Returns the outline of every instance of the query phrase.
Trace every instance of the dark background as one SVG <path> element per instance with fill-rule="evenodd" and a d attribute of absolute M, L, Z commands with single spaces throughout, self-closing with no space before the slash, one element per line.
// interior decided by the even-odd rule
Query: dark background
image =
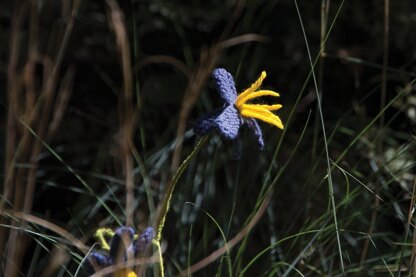
<path fill-rule="evenodd" d="M 192 72 L 205 66 L 200 54 L 227 39 L 247 34 L 262 35 L 261 41 L 246 41 L 221 50 L 215 66 L 224 67 L 234 75 L 238 91 L 246 89 L 264 69 L 269 74 L 263 86 L 280 92 L 283 109 L 277 113 L 285 124 L 285 132 L 262 123 L 266 146 L 265 152 L 259 152 L 248 130 L 242 131 L 243 149 L 241 161 L 232 160 L 233 145 L 214 134 L 188 168 L 177 187 L 164 235 L 166 244 L 165 261 L 170 276 L 205 257 L 221 245 L 221 235 L 215 225 L 200 208 L 212 215 L 230 239 L 240 230 L 256 206 L 261 185 L 265 180 L 279 175 L 269 207 L 247 240 L 242 254 L 232 253 L 236 273 L 258 253 L 275 241 L 296 233 L 328 225 L 332 220 L 326 176 L 326 160 L 314 84 L 310 75 L 311 67 L 294 1 L 136 1 L 118 1 L 127 30 L 131 60 L 136 126 L 133 141 L 140 159 L 134 158 L 135 190 L 135 228 L 139 230 L 152 223 L 152 215 L 168 178 L 181 107 L 190 80 L 175 64 L 163 62 L 161 55 L 172 57 Z M 322 100 L 322 108 L 329 145 L 329 158 L 382 197 L 383 201 L 376 205 L 373 193 L 338 169 L 333 172 L 335 197 L 338 206 L 338 219 L 345 232 L 342 236 L 346 268 L 370 275 L 385 274 L 383 259 L 396 266 L 403 249 L 398 243 L 411 241 L 412 228 L 406 233 L 408 208 L 411 202 L 414 173 L 415 99 L 414 86 L 404 87 L 416 77 L 416 4 L 411 0 L 391 2 L 389 7 L 388 60 L 387 78 L 383 78 L 383 66 L 385 15 L 383 1 L 298 1 L 313 61 L 318 57 L 315 71 Z M 104 1 L 84 1 L 80 4 L 58 74 L 56 96 L 68 70 L 72 70 L 71 93 L 58 129 L 48 144 L 65 163 L 61 162 L 44 146 L 37 157 L 36 186 L 33 207 L 30 213 L 60 226 L 90 246 L 94 242 L 92 235 L 97 227 L 117 227 L 117 222 L 95 201 L 94 194 L 102 196 L 123 223 L 125 194 L 118 138 L 120 127 L 118 100 L 123 87 L 123 74 L 115 34 L 109 24 L 109 5 Z M 274 248 L 253 265 L 246 275 L 281 274 L 288 268 L 279 266 L 279 262 L 291 263 L 301 256 L 298 268 L 308 277 L 323 271 L 333 277 L 340 273 L 334 229 L 329 228 L 317 240 L 301 239 Z M 10 86 L 9 69 L 13 20 L 20 11 L 23 15 L 18 38 L 19 49 L 17 71 L 22 73 L 30 57 L 30 1 L 1 1 L 0 7 L 0 81 L 2 157 L 6 150 Z M 54 64 L 70 17 L 70 8 L 77 1 L 66 4 L 50 0 L 37 3 L 37 52 Z M 20 270 L 20 276 L 41 274 L 51 263 L 51 252 L 60 243 L 29 240 Z M 209 79 L 204 85 L 187 121 L 186 130 L 192 129 L 192 121 L 221 105 L 212 83 Z M 35 98 L 41 97 L 45 74 L 45 63 L 34 61 Z M 222 267 L 222 275 L 226 272 L 224 262 L 217 262 L 198 272 L 196 276 L 213 276 Z M 189 130 L 185 137 L 182 161 L 190 152 L 196 139 Z M 367 232 L 375 237 L 377 247 L 369 246 L 369 253 L 361 260 Z M 69 272 L 74 273 L 80 258 L 69 254 L 64 263 Z M 386 85 L 384 124 L 379 122 L 381 90 Z M 88 184 L 95 193 L 88 192 L 66 165 L 74 169 Z M 324 33 L 328 35 L 320 56 L 322 15 L 325 23 Z M 405 251 L 404 265 L 411 267 L 411 245 Z M 54 234 L 34 224 L 31 228 L 40 233 Z M 22 167 L 31 163 L 23 158 L 13 166 Z M 281 138 L 283 142 L 274 161 L 272 156 Z M 377 210 L 377 220 L 372 221 L 373 210 Z M 65 269 L 59 268 L 55 271 L 65 275 Z M 322 3 L 328 9 L 322 12 Z M 270 163 L 272 172 L 267 176 Z"/>

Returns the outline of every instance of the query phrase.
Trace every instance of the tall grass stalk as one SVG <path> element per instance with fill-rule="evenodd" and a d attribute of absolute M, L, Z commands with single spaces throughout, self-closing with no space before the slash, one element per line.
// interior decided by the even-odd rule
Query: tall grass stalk
<path fill-rule="evenodd" d="M 380 110 L 382 110 L 386 104 L 387 77 L 389 46 L 389 13 L 390 5 L 389 0 L 384 0 L 384 21 L 383 44 L 382 79 L 381 83 L 380 106 Z M 361 256 L 360 264 L 362 265 L 366 259 L 369 246 L 370 239 L 369 239 L 375 230 L 376 226 L 378 210 L 380 206 L 380 201 L 376 196 L 374 199 L 374 207 L 368 231 L 369 237 L 365 240 Z M 377 155 L 380 157 L 383 153 L 383 139 L 379 139 L 377 145 Z M 385 123 L 385 114 L 383 113 L 380 117 L 379 123 L 379 127 L 382 131 Z M 375 195 L 379 194 L 380 190 L 380 186 L 377 185 Z"/>
<path fill-rule="evenodd" d="M 163 258 L 161 252 L 160 244 L 162 236 L 163 229 L 165 224 L 166 218 L 170 208 L 173 194 L 175 187 L 179 179 L 182 175 L 185 170 L 188 166 L 190 162 L 197 154 L 206 142 L 209 136 L 205 136 L 199 140 L 193 150 L 190 154 L 183 162 L 179 167 L 177 171 L 173 176 L 171 180 L 167 185 L 165 189 L 161 203 L 160 210 L 156 219 L 155 223 L 156 231 L 156 235 L 154 241 L 160 256 L 160 272 L 161 276 L 164 276 L 164 271 Z"/>
<path fill-rule="evenodd" d="M 71 90 L 72 84 L 73 71 L 69 68 L 61 84 L 58 76 L 62 69 L 62 60 L 72 32 L 75 17 L 78 12 L 80 0 L 73 2 L 70 17 L 63 30 L 63 37 L 58 46 L 56 55 L 51 53 L 51 59 L 43 58 L 38 42 L 38 3 L 34 1 L 22 5 L 16 3 L 12 22 L 8 71 L 8 105 L 9 109 L 8 118 L 8 134 L 6 152 L 5 180 L 0 208 L 2 213 L 6 202 L 16 210 L 31 213 L 32 209 L 39 163 L 38 156 L 41 152 L 43 147 L 40 141 L 33 138 L 26 128 L 22 128 L 21 122 L 26 122 L 27 125 L 36 130 L 37 134 L 45 140 L 50 141 L 55 134 L 63 116 Z M 3 272 L 7 276 L 15 276 L 22 264 L 25 253 L 31 241 L 29 237 L 17 229 L 8 230 L 1 227 L 0 234 L 0 248 L 4 249 L 7 240 L 8 245 L 3 257 L 5 267 Z M 21 60 L 25 55 L 19 38 L 22 33 L 23 24 L 27 12 L 31 25 L 29 29 L 29 38 L 27 47 L 26 60 Z M 40 88 L 36 88 L 36 81 L 35 70 L 36 64 L 42 64 L 44 68 L 43 72 L 44 76 Z M 26 169 L 14 167 L 19 162 L 28 163 L 32 166 Z M 19 225 L 24 230 L 27 222 L 23 219 Z M 0 224 L 7 224 L 7 220 L 2 216 Z M 12 221 L 11 226 L 18 226 L 16 222 Z M 36 99 L 36 93 L 40 94 Z M 21 70 L 22 61 L 24 65 Z"/>
<path fill-rule="evenodd" d="M 328 145 L 326 137 L 325 125 L 324 120 L 319 92 L 317 80 L 314 71 L 314 67 L 311 55 L 307 38 L 299 8 L 296 0 L 294 2 L 299 19 L 302 31 L 305 41 L 305 43 L 309 59 L 310 65 L 312 69 L 312 76 L 317 96 L 318 109 L 319 111 L 322 130 L 326 157 L 327 169 L 327 176 L 328 180 L 329 194 L 331 201 L 334 221 L 337 241 L 339 254 L 340 263 L 343 274 L 345 270 L 344 265 L 342 253 L 340 237 L 339 233 L 337 217 L 336 212 L 336 207 L 334 193 L 332 178 L 332 173 L 329 154 Z"/>

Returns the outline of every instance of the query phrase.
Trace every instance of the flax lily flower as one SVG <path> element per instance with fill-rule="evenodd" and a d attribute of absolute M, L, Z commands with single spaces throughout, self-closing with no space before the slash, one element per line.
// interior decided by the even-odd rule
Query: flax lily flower
<path fill-rule="evenodd" d="M 89 274 L 93 274 L 96 270 L 100 270 L 106 267 L 114 265 L 120 262 L 125 262 L 128 256 L 135 257 L 145 253 L 145 252 L 150 245 L 155 235 L 154 229 L 152 227 L 148 227 L 138 237 L 131 227 L 119 227 L 115 232 L 110 229 L 102 228 L 97 230 L 96 235 L 97 238 L 101 244 L 103 250 L 108 251 L 108 254 L 104 254 L 97 252 L 93 252 L 89 254 L 85 267 Z M 137 277 L 136 273 L 133 270 L 126 268 L 115 271 L 111 276 L 122 277 Z M 111 245 L 108 244 L 105 237 L 111 237 Z"/>
<path fill-rule="evenodd" d="M 216 83 L 216 87 L 224 103 L 222 108 L 197 120 L 194 126 L 194 132 L 198 135 L 203 136 L 215 130 L 219 132 L 222 137 L 229 140 L 237 140 L 239 133 L 241 127 L 245 124 L 251 128 L 257 141 L 258 146 L 262 150 L 264 146 L 263 134 L 257 120 L 260 120 L 282 129 L 284 128 L 283 124 L 280 118 L 272 112 L 280 109 L 283 105 L 277 104 L 271 105 L 251 103 L 251 100 L 264 96 L 269 96 L 276 97 L 280 96 L 278 93 L 270 90 L 258 90 L 266 77 L 266 73 L 264 70 L 258 79 L 248 88 L 237 96 L 237 94 L 234 81 L 232 75 L 223 68 L 218 68 L 213 71 L 212 77 Z"/>

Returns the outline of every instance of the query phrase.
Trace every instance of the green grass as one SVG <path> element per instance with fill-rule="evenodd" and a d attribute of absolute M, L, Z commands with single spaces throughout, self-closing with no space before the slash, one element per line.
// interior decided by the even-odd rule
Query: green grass
<path fill-rule="evenodd" d="M 138 233 L 148 226 L 160 227 L 165 276 L 375 276 L 413 276 L 416 271 L 415 224 L 413 219 L 415 200 L 415 56 L 414 22 L 411 0 L 397 2 L 381 1 L 217 1 L 184 3 L 163 0 L 159 1 L 126 1 L 118 6 L 113 2 L 74 1 L 70 4 L 0 4 L 0 37 L 0 67 L 1 103 L 4 116 L 1 140 L 3 179 L 0 195 L 0 276 L 85 276 L 82 266 L 88 253 L 101 250 L 93 235 L 100 226 L 114 229 L 129 222 Z M 277 112 L 285 125 L 284 131 L 262 123 L 266 148 L 260 153 L 248 129 L 241 130 L 242 155 L 240 160 L 233 160 L 234 144 L 213 133 L 201 142 L 191 131 L 194 119 L 220 106 L 220 100 L 208 77 L 213 67 L 222 66 L 234 74 L 238 90 L 242 92 L 264 69 L 269 73 L 262 87 L 280 92 L 283 109 Z M 132 261 L 139 276 L 161 276 L 156 246 L 140 259 Z M 166 223 L 159 209 L 167 212 Z"/>

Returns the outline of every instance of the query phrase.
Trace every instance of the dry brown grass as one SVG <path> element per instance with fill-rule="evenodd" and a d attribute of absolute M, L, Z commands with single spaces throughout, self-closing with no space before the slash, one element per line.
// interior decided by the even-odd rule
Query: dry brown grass
<path fill-rule="evenodd" d="M 39 164 L 38 157 L 43 148 L 42 140 L 47 143 L 51 141 L 59 126 L 65 111 L 71 91 L 73 80 L 73 70 L 70 68 L 62 69 L 62 61 L 73 27 L 75 17 L 78 11 L 80 1 L 74 1 L 71 8 L 71 15 L 63 31 L 63 35 L 56 48 L 48 51 L 41 49 L 38 40 L 38 24 L 37 1 L 22 2 L 18 1 L 15 5 L 10 33 L 9 56 L 7 75 L 7 105 L 8 109 L 5 168 L 5 180 L 3 190 L 3 197 L 0 204 L 0 223 L 4 226 L 10 224 L 11 228 L 0 227 L 0 249 L 5 249 L 2 258 L 2 267 L 5 276 L 18 276 L 26 250 L 30 242 L 30 238 L 26 235 L 25 230 L 30 218 L 36 185 L 36 176 Z M 5 216 L 5 207 L 16 212 L 25 214 L 20 221 L 12 220 Z M 29 20 L 29 39 L 26 46 L 21 44 L 20 38 L 23 34 L 25 20 Z M 36 71 L 37 65 L 42 68 L 42 79 Z M 35 138 L 30 131 L 35 132 L 40 139 Z M 25 54 L 23 49 L 28 49 Z"/>

